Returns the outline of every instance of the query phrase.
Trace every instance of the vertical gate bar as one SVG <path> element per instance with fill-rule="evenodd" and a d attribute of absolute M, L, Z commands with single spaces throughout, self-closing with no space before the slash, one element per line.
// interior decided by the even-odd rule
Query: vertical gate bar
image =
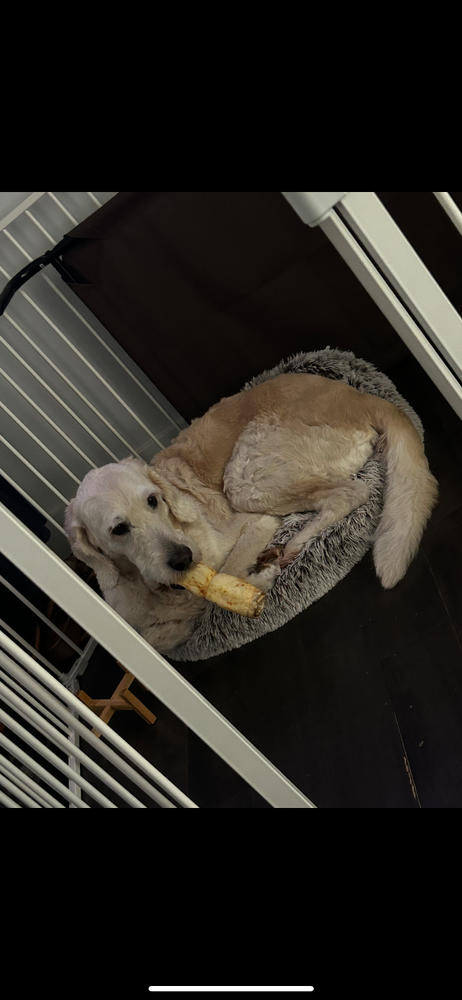
<path fill-rule="evenodd" d="M 67 764 L 62 761 L 60 757 L 51 750 L 31 733 L 28 729 L 18 722 L 0 707 L 0 720 L 6 724 L 7 728 L 27 743 L 53 766 L 69 777 L 73 778 L 73 773 Z M 98 802 L 101 806 L 109 808 L 118 808 L 115 804 L 91 785 L 91 783 L 79 775 L 78 782 L 86 792 Z"/>
<path fill-rule="evenodd" d="M 321 225 L 322 229 L 379 308 L 389 321 L 413 355 L 458 415 L 462 419 L 462 388 L 458 381 L 402 303 L 345 225 L 341 218 L 334 211 Z"/>
<path fill-rule="evenodd" d="M 462 234 L 462 213 L 454 201 L 450 196 L 448 192 L 432 192 L 460 234 Z"/>
<path fill-rule="evenodd" d="M 75 802 L 78 807 L 85 808 L 91 808 L 73 795 L 65 785 L 48 772 L 45 768 L 19 747 L 10 739 L 0 732 L 0 746 L 2 746 L 10 753 L 27 766 L 32 772 L 36 774 L 65 799 Z M 49 796 L 50 800 L 53 797 Z"/>
<path fill-rule="evenodd" d="M 147 775 L 151 782 L 155 783 L 182 807 L 196 807 L 195 803 L 120 736 L 105 723 L 99 720 L 98 727 L 103 737 L 116 747 L 119 752 L 127 757 L 129 762 Z M 75 708 L 76 712 L 93 727 L 95 723 L 95 715 L 83 702 L 75 699 L 75 695 L 49 674 L 31 657 L 0 632 L 0 645 L 18 659 L 28 671 L 50 690 L 70 708 Z M 83 729 L 87 740 L 92 741 L 92 737 L 96 741 L 96 737 L 79 724 L 78 730 L 81 734 Z M 157 792 L 157 800 L 161 805 L 168 801 Z M 99 738 L 97 746 L 101 747 Z"/>
<path fill-rule="evenodd" d="M 152 798 L 162 807 L 171 807 L 171 802 L 154 787 L 129 764 L 80 722 L 78 718 L 81 702 L 76 699 L 74 695 L 68 696 L 69 707 L 64 707 L 61 701 L 40 685 L 38 681 L 33 679 L 25 669 L 17 664 L 0 649 L 0 662 L 31 691 L 59 716 L 63 727 L 72 729 L 76 737 L 81 737 L 102 755 L 112 763 L 129 779 Z M 170 784 L 168 791 L 177 804 L 189 807 L 196 807 L 194 802 L 175 786 Z M 95 723 L 95 715 L 90 711 L 91 724 Z M 79 773 L 78 761 L 73 754 L 76 765 L 75 770 Z M 151 765 L 151 772 L 156 779 L 157 774 Z M 46 710 L 40 705 L 41 712 Z M 106 735 L 101 728 L 102 736 Z M 98 728 L 102 725 L 98 721 Z"/>
<path fill-rule="evenodd" d="M 79 736 L 74 726 L 69 725 L 68 732 L 69 741 L 78 748 L 80 747 Z M 76 772 L 77 775 L 80 775 L 80 762 L 72 753 L 68 757 L 68 763 L 71 769 Z M 81 790 L 80 785 L 76 783 L 73 779 L 69 778 L 69 789 L 76 797 L 81 798 Z M 70 709 L 71 715 L 77 716 L 75 709 Z M 70 804 L 70 808 L 77 808 L 74 804 Z"/>
<path fill-rule="evenodd" d="M 13 774 L 20 776 L 23 782 L 30 790 L 30 795 L 34 793 L 45 808 L 66 808 L 56 798 L 49 793 L 23 770 L 5 757 L 2 756 L 0 766 Z"/>
<path fill-rule="evenodd" d="M 7 689 L 3 682 L 0 682 L 0 694 L 5 702 L 18 714 L 44 737 L 52 741 L 56 747 L 68 755 L 72 748 L 69 739 L 31 707 L 24 702 L 13 692 Z M 89 771 L 93 772 L 94 777 L 106 784 L 110 790 L 123 799 L 130 805 L 140 808 L 146 808 L 143 803 L 134 796 L 106 771 L 83 751 L 74 745 L 74 754 Z M 72 776 L 73 769 L 68 766 L 68 770 Z"/>
<path fill-rule="evenodd" d="M 462 379 L 462 318 L 376 194 L 372 192 L 349 192 L 338 206 L 338 213 L 346 221 L 391 285 L 404 302 L 412 316 L 443 355 L 458 377 Z"/>
<path fill-rule="evenodd" d="M 18 783 L 9 778 L 0 770 L 0 785 L 15 796 L 24 805 L 30 808 L 43 808 L 33 798 L 22 790 Z"/>
<path fill-rule="evenodd" d="M 0 803 L 8 808 L 22 808 L 22 806 L 7 795 L 0 791 Z"/>

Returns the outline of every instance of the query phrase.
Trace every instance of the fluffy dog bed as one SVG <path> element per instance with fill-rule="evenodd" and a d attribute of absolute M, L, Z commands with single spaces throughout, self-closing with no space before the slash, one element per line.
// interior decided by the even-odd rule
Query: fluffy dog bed
<path fill-rule="evenodd" d="M 168 654 L 170 659 L 181 661 L 202 660 L 241 646 L 283 625 L 324 595 L 354 567 L 370 548 L 374 532 L 380 517 L 383 503 L 384 471 L 380 461 L 371 458 L 358 475 L 368 482 L 371 491 L 368 502 L 315 538 L 280 575 L 266 597 L 265 608 L 259 619 L 250 619 L 231 613 L 211 604 L 207 605 L 191 638 Z M 352 353 L 327 348 L 321 351 L 297 354 L 257 376 L 244 386 L 244 390 L 284 372 L 308 373 L 345 381 L 358 390 L 377 395 L 394 404 L 408 415 L 423 440 L 423 429 L 420 419 L 399 393 L 388 377 L 381 373 L 371 364 L 355 357 Z M 270 544 L 286 543 L 312 516 L 301 512 L 286 516 Z"/>

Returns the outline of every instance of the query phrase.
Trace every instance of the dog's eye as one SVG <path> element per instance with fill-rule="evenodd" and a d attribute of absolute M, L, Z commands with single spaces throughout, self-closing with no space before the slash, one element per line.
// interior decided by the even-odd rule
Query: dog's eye
<path fill-rule="evenodd" d="M 147 499 L 147 503 L 153 508 L 157 506 L 158 504 L 158 500 L 155 494 L 150 494 Z"/>
<path fill-rule="evenodd" d="M 126 534 L 130 531 L 130 527 L 128 523 L 124 522 L 120 522 L 111 530 L 111 534 L 116 535 L 122 535 Z"/>

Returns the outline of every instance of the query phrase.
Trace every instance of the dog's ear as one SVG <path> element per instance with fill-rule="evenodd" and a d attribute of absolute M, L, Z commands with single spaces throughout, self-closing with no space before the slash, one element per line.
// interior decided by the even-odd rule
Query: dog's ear
<path fill-rule="evenodd" d="M 69 539 L 72 551 L 75 556 L 89 566 L 95 571 L 100 588 L 104 592 L 116 586 L 119 576 L 119 571 L 112 561 L 90 542 L 85 527 L 79 518 L 74 498 L 65 510 L 64 527 Z"/>
<path fill-rule="evenodd" d="M 197 506 L 189 492 L 178 487 L 171 482 L 158 475 L 155 471 L 148 466 L 146 471 L 151 481 L 161 489 L 164 498 L 173 516 L 182 524 L 190 524 L 197 520 Z"/>

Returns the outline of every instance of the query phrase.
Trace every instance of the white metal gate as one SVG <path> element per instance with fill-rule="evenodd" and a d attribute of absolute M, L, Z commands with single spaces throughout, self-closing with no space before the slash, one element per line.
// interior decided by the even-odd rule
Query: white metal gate
<path fill-rule="evenodd" d="M 7 807 L 195 807 L 194 803 L 105 724 L 98 721 L 100 740 L 90 732 L 96 717 L 75 695 L 77 681 L 98 641 L 274 807 L 310 807 L 314 805 L 168 663 L 81 580 L 62 560 L 70 553 L 63 525 L 63 510 L 87 469 L 132 453 L 149 460 L 157 449 L 164 447 L 186 423 L 62 281 L 41 273 L 17 294 L 0 323 L 0 387 L 2 476 L 45 517 L 52 533 L 47 546 L 4 506 L 0 504 L 0 533 L 4 555 L 87 631 L 88 639 L 83 649 L 74 643 L 75 663 L 65 677 L 4 621 L 0 625 L 0 806 Z M 320 226 L 458 415 L 462 417 L 462 319 L 374 193 L 283 193 L 307 224 Z M 40 255 L 113 193 L 34 193 L 4 195 L 0 208 L 0 275 L 6 281 L 26 262 Z M 435 195 L 461 233 L 462 216 L 447 192 Z M 4 578 L 0 581 L 32 610 L 32 605 Z M 96 749 L 107 762 L 103 768 L 94 758 Z"/>

